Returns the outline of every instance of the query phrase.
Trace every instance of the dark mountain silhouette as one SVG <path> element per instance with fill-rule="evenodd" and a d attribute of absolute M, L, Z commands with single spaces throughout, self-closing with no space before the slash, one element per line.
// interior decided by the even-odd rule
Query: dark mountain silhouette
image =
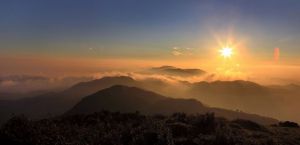
<path fill-rule="evenodd" d="M 75 106 L 69 113 L 91 113 L 96 112 L 107 109 L 108 108 L 113 111 L 118 111 L 133 112 L 138 111 L 149 112 L 150 110 L 149 106 L 157 102 L 157 101 L 167 99 L 163 96 L 159 95 L 152 92 L 146 91 L 133 87 L 127 87 L 119 85 L 115 85 L 117 86 L 112 86 L 111 88 L 102 90 L 94 94 L 84 98 L 76 105 Z"/>
<path fill-rule="evenodd" d="M 276 89 L 265 87 L 255 83 L 246 81 L 223 81 L 209 82 L 189 83 L 187 82 L 174 85 L 161 80 L 155 79 L 135 80 L 129 77 L 123 76 L 117 77 L 107 77 L 87 82 L 80 83 L 70 88 L 60 92 L 43 94 L 35 97 L 26 98 L 13 101 L 0 101 L 0 123 L 8 119 L 14 114 L 24 114 L 32 118 L 42 118 L 62 114 L 70 109 L 84 97 L 95 93 L 100 90 L 116 85 L 134 86 L 161 94 L 164 96 L 169 96 L 185 98 L 194 98 L 201 101 L 202 103 L 220 108 L 224 108 L 232 110 L 240 110 L 251 113 L 259 114 L 265 116 L 271 116 L 276 118 L 285 117 L 285 120 L 290 120 L 297 121 L 297 116 L 291 112 L 297 109 L 297 101 L 287 101 L 283 100 L 289 92 L 291 90 L 281 89 Z M 293 94 L 295 99 L 289 98 L 291 100 L 297 100 L 298 97 L 293 93 L 289 94 Z M 283 107 L 290 106 L 286 109 Z M 296 91 L 298 89 L 292 89 Z"/>
<path fill-rule="evenodd" d="M 42 118 L 61 114 L 73 107 L 77 103 L 85 96 L 92 94 L 100 90 L 117 84 L 121 84 L 130 86 L 136 84 L 136 81 L 129 77 L 119 76 L 121 77 L 105 77 L 101 79 L 95 80 L 88 82 L 83 82 L 76 85 L 68 89 L 61 92 L 53 93 L 49 93 L 33 97 L 20 99 L 13 101 L 0 101 L 0 107 L 2 111 L 0 113 L 0 123 L 3 122 L 9 118 L 14 114 L 23 114 L 32 118 Z"/>
<path fill-rule="evenodd" d="M 258 84 L 253 82 L 240 80 L 235 80 L 237 81 L 222 81 L 208 82 L 204 82 L 194 83 L 192 89 L 195 91 L 201 91 L 205 93 L 204 95 L 212 93 L 218 93 L 224 94 L 229 96 L 234 95 L 240 95 L 242 96 L 246 94 L 253 95 L 267 95 L 268 93 L 268 89 Z"/>
<path fill-rule="evenodd" d="M 178 92 L 170 91 L 175 89 L 172 85 L 168 84 L 163 81 L 155 79 L 146 79 L 142 81 L 136 81 L 130 77 L 124 76 L 115 76 L 113 77 L 106 77 L 98 79 L 91 81 L 79 83 L 65 90 L 60 92 L 48 93 L 32 97 L 25 98 L 16 100 L 6 100 L 0 101 L 0 124 L 4 122 L 8 119 L 14 115 L 23 114 L 29 117 L 34 119 L 38 119 L 62 114 L 71 108 L 77 103 L 84 97 L 92 94 L 98 91 L 115 85 L 138 86 L 144 88 L 149 88 L 149 90 L 166 94 L 178 94 Z"/>
<path fill-rule="evenodd" d="M 37 96 L 50 92 L 48 91 L 34 91 L 30 92 L 23 93 L 9 92 L 0 92 L 0 100 L 14 100 L 30 97 Z"/>
<path fill-rule="evenodd" d="M 280 106 L 280 97 L 276 97 L 276 96 L 270 88 L 263 86 L 259 85 L 259 84 L 247 81 L 238 80 L 236 81 L 224 81 L 206 82 L 202 82 L 191 84 L 190 90 L 188 92 L 189 96 L 196 98 L 208 104 L 212 104 L 221 108 L 234 109 L 260 114 L 268 116 L 274 116 L 278 115 L 279 111 L 274 111 L 274 106 Z"/>
<path fill-rule="evenodd" d="M 274 85 L 268 86 L 268 87 L 276 89 L 281 89 L 294 90 L 298 90 L 299 92 L 300 86 L 299 85 L 291 83 L 292 84 L 284 85 Z"/>
<path fill-rule="evenodd" d="M 152 72 L 156 73 L 169 75 L 176 76 L 193 76 L 202 75 L 206 73 L 204 70 L 198 69 L 187 69 L 179 68 L 171 66 L 163 66 L 159 67 L 155 67 L 149 70 Z"/>
<path fill-rule="evenodd" d="M 115 111 L 128 112 L 132 112 L 139 111 L 143 113 L 150 114 L 169 114 L 177 112 L 194 113 L 199 113 L 214 112 L 217 116 L 221 116 L 230 119 L 234 119 L 241 118 L 250 120 L 258 122 L 264 124 L 269 124 L 276 123 L 277 120 L 269 118 L 256 115 L 249 114 L 227 110 L 216 108 L 212 108 L 205 106 L 200 102 L 193 99 L 178 99 L 166 97 L 160 95 L 153 92 L 143 90 L 139 88 L 118 85 L 100 91 L 92 95 L 86 97 L 79 102 L 75 107 L 70 110 L 67 114 L 87 114 L 97 112 L 104 110 Z"/>

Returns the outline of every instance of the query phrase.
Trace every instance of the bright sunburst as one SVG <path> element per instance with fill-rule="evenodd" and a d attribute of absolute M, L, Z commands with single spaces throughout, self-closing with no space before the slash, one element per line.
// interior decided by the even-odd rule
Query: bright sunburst
<path fill-rule="evenodd" d="M 221 55 L 225 58 L 230 58 L 232 56 L 233 52 L 232 48 L 226 47 L 224 49 L 223 47 L 220 51 Z"/>

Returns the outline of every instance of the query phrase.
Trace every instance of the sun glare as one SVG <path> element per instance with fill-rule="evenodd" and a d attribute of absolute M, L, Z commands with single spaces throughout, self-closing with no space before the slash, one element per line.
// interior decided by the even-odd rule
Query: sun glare
<path fill-rule="evenodd" d="M 226 47 L 224 49 L 223 47 L 220 51 L 221 55 L 225 58 L 230 58 L 231 57 L 233 53 L 232 48 Z"/>

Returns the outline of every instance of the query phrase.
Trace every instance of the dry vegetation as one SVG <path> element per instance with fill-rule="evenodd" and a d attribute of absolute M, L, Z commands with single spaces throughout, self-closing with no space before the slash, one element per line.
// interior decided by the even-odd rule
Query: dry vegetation
<path fill-rule="evenodd" d="M 231 121 L 221 118 L 216 118 L 214 114 L 196 115 L 187 115 L 183 113 L 176 113 L 170 116 L 157 115 L 153 116 L 145 116 L 138 113 L 114 113 L 103 111 L 102 112 L 86 115 L 65 116 L 37 121 L 33 121 L 21 116 L 15 117 L 2 126 L 0 138 L 1 144 L 40 145 L 278 145 L 295 145 L 300 144 L 300 129 L 296 126 L 282 126 L 278 125 L 268 126 L 262 126 L 256 123 L 246 120 L 237 120 Z"/>

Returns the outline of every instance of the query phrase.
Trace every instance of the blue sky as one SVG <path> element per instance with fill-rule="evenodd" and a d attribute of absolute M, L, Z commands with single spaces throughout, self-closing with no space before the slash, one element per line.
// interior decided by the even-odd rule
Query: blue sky
<path fill-rule="evenodd" d="M 300 1 L 294 0 L 175 0 L 59 0 L 2 0 L 0 7 L 0 53 L 5 54 L 34 54 L 75 56 L 98 57 L 168 57 L 170 49 L 174 47 L 189 47 L 197 49 L 197 52 L 201 52 L 210 48 L 215 41 L 212 32 L 225 37 L 229 31 L 234 31 L 235 39 L 247 39 L 247 47 L 261 57 L 272 54 L 272 50 L 276 47 L 280 47 L 283 52 L 290 57 L 299 57 L 300 53 L 299 45 L 300 33 Z M 91 48 L 100 51 L 95 54 L 90 54 L 87 50 Z"/>

